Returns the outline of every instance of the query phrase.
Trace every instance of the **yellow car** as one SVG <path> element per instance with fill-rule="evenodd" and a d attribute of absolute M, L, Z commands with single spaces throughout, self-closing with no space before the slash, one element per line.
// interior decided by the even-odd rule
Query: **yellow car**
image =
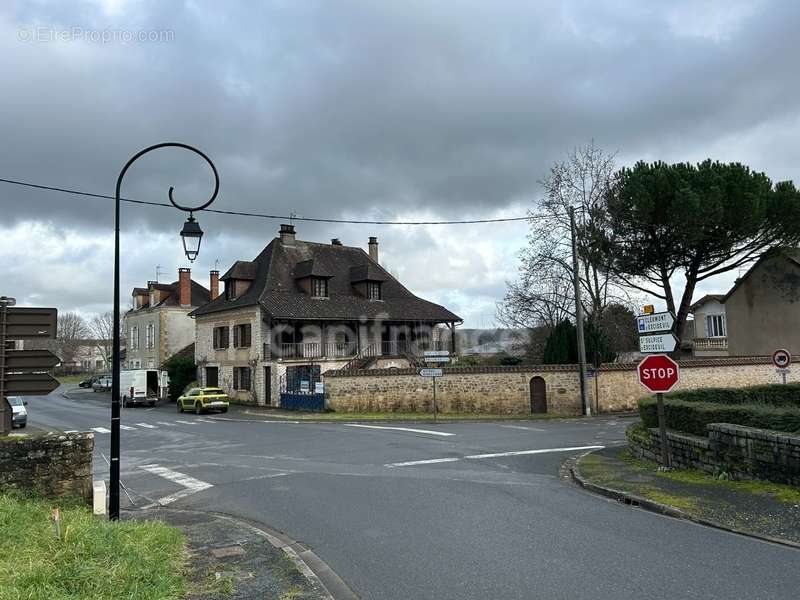
<path fill-rule="evenodd" d="M 214 387 L 207 387 L 203 388 L 193 388 L 177 399 L 177 408 L 178 412 L 182 413 L 187 410 L 192 411 L 199 415 L 204 411 L 211 410 L 218 410 L 224 413 L 227 412 L 229 405 L 229 398 L 222 389 Z"/>

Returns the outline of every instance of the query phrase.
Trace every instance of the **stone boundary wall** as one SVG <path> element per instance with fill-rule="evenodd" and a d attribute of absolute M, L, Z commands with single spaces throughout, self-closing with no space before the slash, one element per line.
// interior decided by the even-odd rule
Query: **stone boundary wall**
<path fill-rule="evenodd" d="M 530 382 L 533 377 L 543 377 L 546 387 L 548 412 L 567 415 L 580 413 L 580 398 L 577 365 L 534 365 L 530 366 L 486 367 L 444 367 L 444 377 L 437 379 L 437 406 L 442 412 L 476 412 L 502 414 L 530 414 Z M 331 409 L 344 412 L 406 412 L 432 410 L 432 381 L 419 376 L 416 368 L 401 369 L 330 370 L 324 373 L 326 406 Z M 681 380 L 675 390 L 711 387 L 741 387 L 780 382 L 769 357 L 743 357 L 690 360 L 681 361 Z M 593 409 L 602 412 L 631 411 L 636 409 L 638 399 L 649 393 L 637 382 L 636 363 L 602 365 L 597 375 L 588 380 L 588 395 Z M 790 375 L 790 380 L 800 381 L 800 376 L 795 369 Z"/>
<path fill-rule="evenodd" d="M 94 433 L 70 433 L 68 434 L 51 434 L 24 436 L 8 436 L 0 437 L 0 492 L 13 488 L 21 490 L 34 492 L 48 498 L 77 497 L 91 504 L 92 498 L 92 464 L 94 444 Z"/>
<path fill-rule="evenodd" d="M 667 431 L 673 467 L 701 470 L 710 473 L 727 472 L 737 479 L 758 479 L 800 486 L 800 436 L 786 433 L 730 424 L 721 423 L 707 425 L 709 433 L 707 438 L 671 431 Z M 627 429 L 626 433 L 631 451 L 635 456 L 661 463 L 661 440 L 658 428 L 643 431 L 634 424 Z"/>

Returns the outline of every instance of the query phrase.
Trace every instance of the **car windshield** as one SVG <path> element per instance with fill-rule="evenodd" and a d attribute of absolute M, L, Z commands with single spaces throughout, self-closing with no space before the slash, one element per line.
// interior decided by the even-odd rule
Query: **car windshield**
<path fill-rule="evenodd" d="M 17 397 L 8 397 L 7 399 L 9 404 L 12 406 L 22 406 L 23 402 L 21 398 Z"/>
<path fill-rule="evenodd" d="M 206 388 L 204 391 L 205 394 L 222 394 L 223 392 L 224 391 L 220 388 Z"/>

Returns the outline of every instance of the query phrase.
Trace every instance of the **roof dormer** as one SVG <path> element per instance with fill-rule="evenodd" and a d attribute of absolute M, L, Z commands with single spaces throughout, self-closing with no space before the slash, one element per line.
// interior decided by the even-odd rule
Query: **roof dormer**
<path fill-rule="evenodd" d="M 250 287 L 252 283 L 256 278 L 257 271 L 257 267 L 256 263 L 249 261 L 236 261 L 231 267 L 220 279 L 225 284 L 225 298 L 228 300 L 233 300 L 243 295 Z"/>
<path fill-rule="evenodd" d="M 328 282 L 334 275 L 328 270 L 318 261 L 311 259 L 296 264 L 294 270 L 294 278 L 300 288 L 307 294 L 314 298 L 325 298 L 329 297 L 329 289 Z"/>
<path fill-rule="evenodd" d="M 383 282 L 388 279 L 383 270 L 378 267 L 375 263 L 367 263 L 365 264 L 351 267 L 350 272 L 351 283 L 356 292 L 360 295 L 371 300 L 382 300 L 383 293 L 382 286 Z"/>

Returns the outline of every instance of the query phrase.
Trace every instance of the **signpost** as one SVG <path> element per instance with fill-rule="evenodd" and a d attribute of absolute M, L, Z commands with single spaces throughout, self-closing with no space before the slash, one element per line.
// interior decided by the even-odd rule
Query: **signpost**
<path fill-rule="evenodd" d="M 666 432 L 663 398 L 663 394 L 671 391 L 680 379 L 679 365 L 673 359 L 666 355 L 652 355 L 645 358 L 638 364 L 637 373 L 639 382 L 651 392 L 656 393 L 658 419 L 661 443 L 662 464 L 667 468 L 671 466 L 670 461 L 669 444 Z"/>
<path fill-rule="evenodd" d="M 443 376 L 443 370 L 440 368 L 423 368 L 419 370 L 419 375 L 423 377 L 428 377 L 432 379 L 433 387 L 433 416 L 435 422 L 437 415 L 436 390 L 436 379 Z M 449 351 L 432 350 L 424 351 L 423 361 L 426 363 L 441 364 L 450 362 Z"/>
<path fill-rule="evenodd" d="M 637 328 L 640 335 L 648 333 L 670 331 L 674 325 L 675 317 L 671 312 L 660 312 L 655 313 L 640 315 L 636 317 L 637 323 Z"/>
<path fill-rule="evenodd" d="M 57 310 L 52 308 L 14 308 L 16 302 L 14 298 L 0 296 L 0 434 L 10 431 L 12 411 L 6 400 L 7 395 L 46 395 L 58 387 L 58 382 L 45 371 L 58 365 L 60 361 L 58 357 L 46 350 L 12 350 L 9 341 L 19 339 L 54 338 L 56 334 Z"/>
<path fill-rule="evenodd" d="M 776 349 L 772 355 L 772 361 L 778 373 L 780 373 L 782 377 L 782 381 L 784 385 L 787 383 L 787 376 L 789 372 L 789 366 L 791 365 L 792 359 L 791 353 L 785 349 Z"/>
<path fill-rule="evenodd" d="M 677 341 L 674 335 L 670 333 L 663 333 L 652 335 L 643 335 L 639 337 L 639 344 L 640 352 L 645 353 L 665 353 L 674 351 Z"/>

